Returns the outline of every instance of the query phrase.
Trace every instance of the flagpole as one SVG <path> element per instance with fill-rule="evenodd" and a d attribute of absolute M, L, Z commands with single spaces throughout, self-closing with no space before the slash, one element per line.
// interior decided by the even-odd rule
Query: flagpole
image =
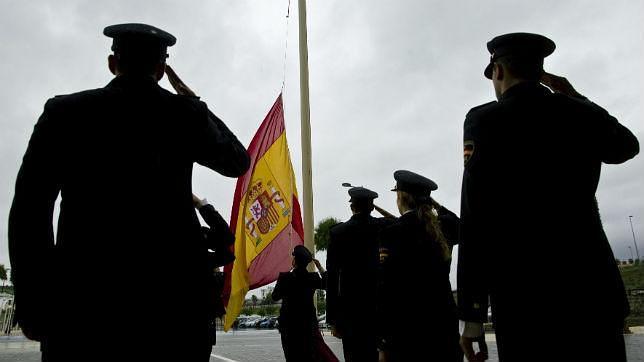
<path fill-rule="evenodd" d="M 299 45 L 300 67 L 301 118 L 302 169 L 303 191 L 303 216 L 304 238 L 304 244 L 315 256 L 315 249 L 313 231 L 314 230 L 313 211 L 312 178 L 312 161 L 311 138 L 309 90 L 309 80 L 308 57 L 306 14 L 306 0 L 299 0 L 298 6 L 299 24 Z"/>

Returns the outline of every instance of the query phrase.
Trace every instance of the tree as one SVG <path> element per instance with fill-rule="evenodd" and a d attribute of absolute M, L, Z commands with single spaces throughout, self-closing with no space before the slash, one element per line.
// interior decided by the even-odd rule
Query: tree
<path fill-rule="evenodd" d="M 260 303 L 262 305 L 269 305 L 274 303 L 274 301 L 272 299 L 272 293 L 274 288 L 270 287 L 268 287 L 262 291 L 262 299 Z"/>
<path fill-rule="evenodd" d="M 253 307 L 254 306 L 256 306 L 259 298 L 255 295 L 252 295 L 251 299 Z"/>
<path fill-rule="evenodd" d="M 5 264 L 0 264 L 0 280 L 2 280 L 2 287 L 1 291 L 4 292 L 5 283 L 7 280 L 8 279 L 7 274 L 7 270 L 4 265 Z"/>
<path fill-rule="evenodd" d="M 316 250 L 320 251 L 327 249 L 330 237 L 330 229 L 341 221 L 332 217 L 328 217 L 320 221 L 315 229 L 314 239 Z"/>

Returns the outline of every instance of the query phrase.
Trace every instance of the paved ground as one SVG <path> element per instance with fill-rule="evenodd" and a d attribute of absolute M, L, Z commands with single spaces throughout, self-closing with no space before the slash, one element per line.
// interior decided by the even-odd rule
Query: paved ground
<path fill-rule="evenodd" d="M 213 349 L 210 362 L 269 362 L 284 361 L 279 334 L 274 330 L 244 330 L 230 333 L 222 333 L 218 335 L 218 344 Z M 13 337 L 0 337 L 0 362 L 10 361 L 15 362 L 40 362 L 39 344 L 29 341 L 19 336 Z M 626 336 L 627 349 L 629 362 L 644 362 L 644 334 L 638 333 Z M 324 338 L 342 362 L 343 361 L 340 341 L 326 333 Z M 496 348 L 493 335 L 488 334 L 487 337 L 490 350 L 490 361 L 498 361 L 496 354 Z"/>

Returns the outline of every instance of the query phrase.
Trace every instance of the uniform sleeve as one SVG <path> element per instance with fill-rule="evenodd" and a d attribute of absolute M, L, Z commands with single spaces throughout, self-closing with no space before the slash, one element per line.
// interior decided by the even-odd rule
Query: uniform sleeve
<path fill-rule="evenodd" d="M 598 138 L 596 146 L 599 150 L 602 162 L 609 164 L 620 164 L 636 156 L 639 152 L 639 142 L 635 135 L 627 128 L 619 123 L 617 119 L 609 114 L 608 112 L 596 104 L 588 102 L 592 105 L 594 114 L 598 122 L 597 134 Z"/>
<path fill-rule="evenodd" d="M 55 201 L 60 191 L 59 172 L 59 164 L 57 160 L 57 152 L 55 128 L 50 100 L 34 128 L 16 180 L 14 199 L 10 211 L 8 240 L 16 302 L 16 317 L 27 337 L 34 339 L 40 338 L 41 323 L 47 318 L 44 304 L 49 298 L 48 291 L 51 258 L 54 247 L 54 235 L 52 221 Z"/>
<path fill-rule="evenodd" d="M 447 240 L 450 246 L 450 248 L 459 243 L 459 238 L 460 220 L 458 216 L 454 213 L 445 207 L 441 206 L 438 210 L 438 218 L 440 223 L 440 227 L 443 234 Z"/>
<path fill-rule="evenodd" d="M 200 164 L 228 177 L 238 177 L 244 174 L 248 170 L 250 163 L 250 158 L 245 148 L 228 128 L 221 119 L 215 115 L 203 104 L 205 110 L 204 115 L 207 119 L 202 128 L 197 131 L 197 150 L 196 161 Z"/>
<path fill-rule="evenodd" d="M 321 273 L 313 272 L 310 274 L 312 277 L 310 281 L 311 283 L 311 288 L 316 289 L 320 289 L 324 290 L 326 287 L 327 273 Z"/>
<path fill-rule="evenodd" d="M 465 165 L 463 177 L 461 201 L 461 224 L 457 274 L 459 316 L 461 320 L 472 322 L 484 322 L 487 317 L 488 292 L 485 263 L 486 240 L 481 228 L 485 210 L 481 197 L 485 188 L 485 143 L 475 126 L 475 122 L 469 114 L 464 126 L 464 147 Z"/>
<path fill-rule="evenodd" d="M 381 316 L 383 323 L 379 323 L 379 329 L 378 334 L 380 339 L 386 344 L 391 334 L 396 328 L 394 321 L 394 302 L 396 298 L 400 298 L 393 288 L 396 282 L 395 267 L 395 262 L 396 254 L 394 248 L 396 244 L 394 234 L 390 229 L 383 229 L 379 236 L 379 271 L 377 295 L 377 315 Z"/>
<path fill-rule="evenodd" d="M 221 246 L 227 247 L 234 244 L 235 237 L 231 231 L 229 225 L 224 219 L 215 209 L 212 205 L 208 204 L 201 207 L 198 210 L 200 214 L 211 230 L 216 236 L 216 244 Z"/>
<path fill-rule="evenodd" d="M 331 230 L 326 262 L 327 274 L 327 321 L 330 325 L 337 325 L 337 321 L 339 296 L 339 263 L 338 244 L 337 237 L 333 231 Z"/>
<path fill-rule="evenodd" d="M 286 287 L 285 285 L 287 281 L 283 274 L 280 274 L 277 281 L 276 285 L 272 292 L 271 296 L 273 300 L 274 301 L 278 301 L 282 299 L 284 295 L 283 294 Z"/>
<path fill-rule="evenodd" d="M 215 252 L 215 257 L 214 259 L 215 267 L 219 267 L 227 265 L 235 261 L 236 258 L 234 254 L 230 249 L 226 248 L 218 248 Z"/>

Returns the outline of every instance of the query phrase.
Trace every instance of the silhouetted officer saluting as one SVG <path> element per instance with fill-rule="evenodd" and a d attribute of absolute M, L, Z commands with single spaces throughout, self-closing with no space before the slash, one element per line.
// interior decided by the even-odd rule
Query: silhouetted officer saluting
<path fill-rule="evenodd" d="M 398 170 L 393 174 L 397 185 L 392 191 L 396 191 L 398 211 L 402 215 L 380 233 L 380 283 L 379 314 L 383 324 L 381 329 L 382 347 L 386 361 L 438 361 L 453 362 L 462 360 L 459 344 L 457 309 L 453 297 L 449 276 L 451 257 L 451 247 L 441 228 L 435 203 L 430 194 L 439 187 L 435 182 L 419 174 L 405 170 Z M 409 311 L 417 305 L 423 307 L 423 322 L 409 316 Z"/>
<path fill-rule="evenodd" d="M 211 349 L 208 333 L 209 280 L 208 257 L 204 252 L 199 222 L 192 204 L 191 182 L 193 163 L 198 163 L 229 177 L 241 176 L 249 167 L 249 158 L 244 148 L 224 124 L 196 97 L 172 94 L 158 85 L 166 67 L 167 48 L 175 43 L 175 37 L 160 29 L 145 24 L 124 24 L 105 27 L 104 34 L 113 39 L 113 54 L 108 57 L 109 69 L 116 77 L 105 87 L 50 99 L 33 131 L 17 180 L 9 227 L 10 256 L 15 279 L 17 318 L 26 337 L 40 341 L 45 361 L 101 360 L 137 360 L 208 361 Z M 52 212 L 58 195 L 62 198 L 56 243 L 52 231 Z"/>
<path fill-rule="evenodd" d="M 345 361 L 378 361 L 376 304 L 379 257 L 378 252 L 378 233 L 388 221 L 370 216 L 374 208 L 373 200 L 378 197 L 377 193 L 362 187 L 354 187 L 348 190 L 353 216 L 347 221 L 331 228 L 327 257 L 328 286 L 327 295 L 327 321 L 331 326 L 333 335 L 342 339 Z"/>
<path fill-rule="evenodd" d="M 632 133 L 604 110 L 576 92 L 565 79 L 543 72 L 543 60 L 556 49 L 553 41 L 538 34 L 514 33 L 495 37 L 487 45 L 492 58 L 484 73 L 493 83 L 498 100 L 472 109 L 466 117 L 464 128 L 464 146 L 465 166 L 462 189 L 461 234 L 458 269 L 458 301 L 461 320 L 465 321 L 462 342 L 467 356 L 472 360 L 471 341 L 482 334 L 482 323 L 486 318 L 489 295 L 500 361 L 571 360 L 625 361 L 624 341 L 621 333 L 628 306 L 622 281 L 601 222 L 595 197 L 602 163 L 619 164 L 635 156 L 639 151 L 639 143 Z"/>

